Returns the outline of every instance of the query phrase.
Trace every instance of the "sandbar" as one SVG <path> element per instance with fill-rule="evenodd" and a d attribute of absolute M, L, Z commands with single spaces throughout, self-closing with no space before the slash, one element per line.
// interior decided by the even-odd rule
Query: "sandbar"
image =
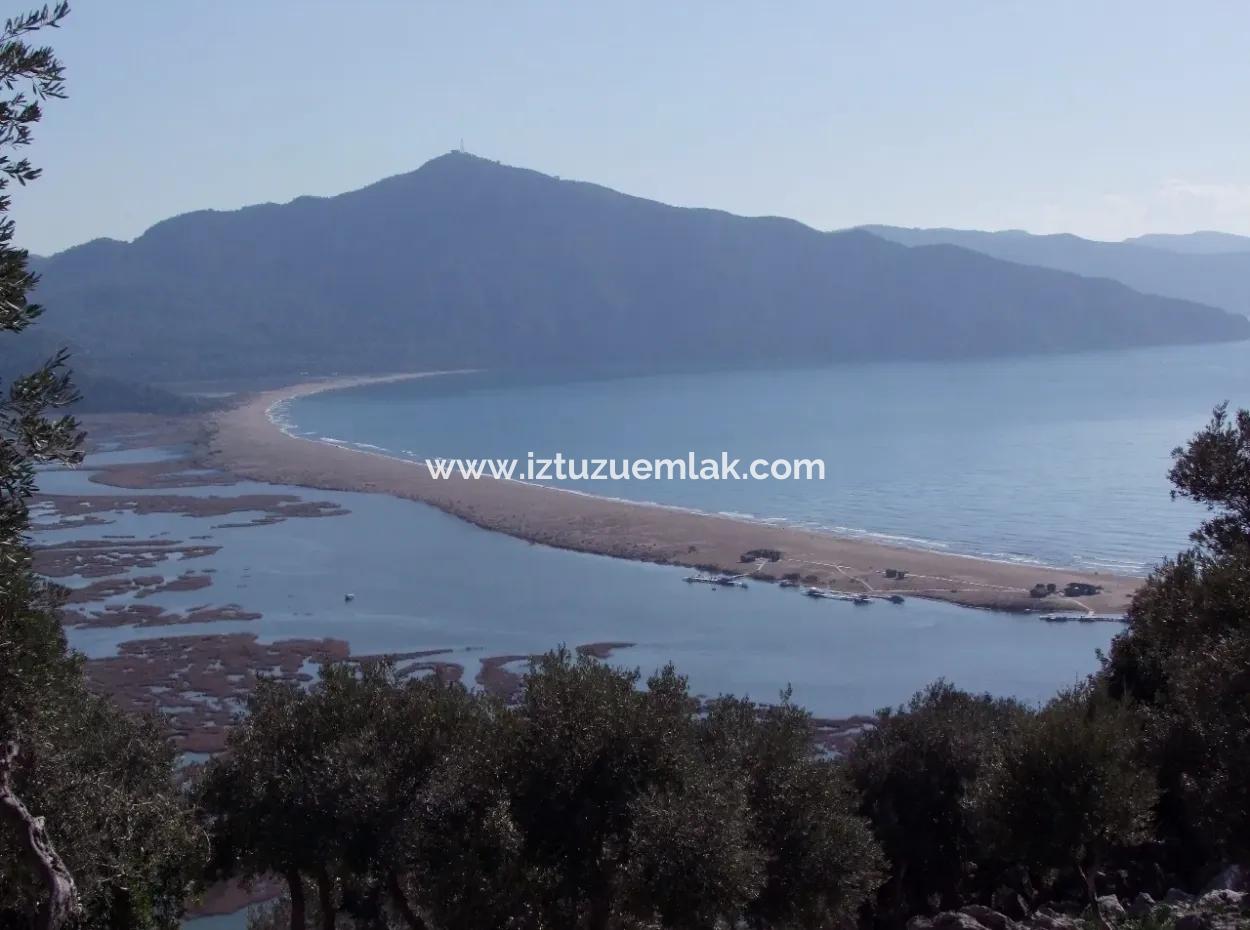
<path fill-rule="evenodd" d="M 423 464 L 288 434 L 271 418 L 272 409 L 282 402 L 319 392 L 441 374 L 434 372 L 324 379 L 248 395 L 229 408 L 209 413 L 200 464 L 259 481 L 329 490 L 379 493 L 425 503 L 480 527 L 552 547 L 715 572 L 748 573 L 747 580 L 780 581 L 788 576 L 801 586 L 874 596 L 897 595 L 935 599 L 972 607 L 1019 611 L 1121 614 L 1143 579 L 1117 575 L 994 561 L 961 555 L 900 547 L 797 528 L 588 495 L 536 484 L 490 478 L 432 478 Z M 1098 586 L 1102 593 L 1074 598 L 1061 596 L 1070 581 Z M 777 550 L 779 560 L 743 563 L 743 555 L 753 550 Z M 1040 598 L 1030 596 L 1030 588 L 1055 583 L 1059 593 Z M 906 572 L 903 578 L 885 576 L 888 570 Z"/>

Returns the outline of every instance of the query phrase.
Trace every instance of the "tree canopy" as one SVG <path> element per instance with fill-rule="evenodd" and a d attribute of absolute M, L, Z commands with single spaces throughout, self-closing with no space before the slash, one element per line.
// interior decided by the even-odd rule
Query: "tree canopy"
<path fill-rule="evenodd" d="M 866 822 L 857 815 L 854 792 L 836 764 L 815 752 L 809 715 L 788 703 L 769 709 L 725 698 L 701 712 L 684 679 L 666 667 L 640 687 L 638 675 L 559 649 L 535 660 L 516 708 L 505 709 L 488 697 L 432 678 L 400 681 L 389 666 L 329 666 L 308 691 L 268 684 L 258 690 L 224 757 L 208 767 L 202 800 L 223 873 L 248 876 L 267 871 L 287 875 L 290 901 L 281 914 L 292 928 L 306 927 L 305 883 L 317 887 L 319 920 L 343 910 L 364 926 L 383 926 L 388 917 L 410 926 L 604 928 L 619 926 L 701 928 L 742 921 L 758 927 L 813 927 L 851 920 L 876 889 L 884 863 Z"/>
<path fill-rule="evenodd" d="M 57 612 L 62 590 L 32 572 L 29 504 L 40 464 L 80 460 L 82 435 L 75 420 L 60 410 L 77 399 L 64 352 L 55 352 L 42 365 L 10 382 L 0 399 L 0 927 L 176 928 L 194 876 L 198 840 L 186 801 L 174 780 L 174 753 L 159 723 L 123 714 L 112 701 L 87 692 L 79 659 L 69 651 Z M 40 170 L 21 154 L 43 114 L 43 103 L 64 96 L 63 67 L 50 48 L 31 45 L 33 34 L 59 26 L 69 9 L 64 2 L 7 20 L 0 34 L 0 337 L 19 338 L 43 313 L 26 298 L 37 279 L 27 268 L 27 253 L 15 246 L 8 187 L 37 180 Z"/>

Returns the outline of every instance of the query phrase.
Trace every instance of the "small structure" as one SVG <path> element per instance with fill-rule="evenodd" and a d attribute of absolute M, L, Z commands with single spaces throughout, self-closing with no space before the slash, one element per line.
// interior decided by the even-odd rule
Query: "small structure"
<path fill-rule="evenodd" d="M 1101 593 L 1102 588 L 1098 586 L 1083 582 L 1069 582 L 1064 589 L 1064 594 L 1069 597 L 1092 596 Z"/>
<path fill-rule="evenodd" d="M 884 572 L 886 578 L 902 580 L 906 578 L 907 573 L 905 570 L 892 568 L 887 568 Z"/>
<path fill-rule="evenodd" d="M 740 563 L 747 563 L 759 561 L 777 562 L 783 558 L 783 553 L 779 550 L 767 548 L 750 549 L 740 555 Z"/>

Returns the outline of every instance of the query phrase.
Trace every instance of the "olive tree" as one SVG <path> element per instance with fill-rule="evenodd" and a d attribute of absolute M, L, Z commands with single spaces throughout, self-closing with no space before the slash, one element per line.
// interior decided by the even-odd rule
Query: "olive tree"
<path fill-rule="evenodd" d="M 1140 722 L 1130 706 L 1107 697 L 1093 682 L 1059 694 L 1041 711 L 1030 715 L 1011 732 L 1003 751 L 995 757 L 975 798 L 989 844 L 1004 860 L 1022 864 L 1041 880 L 1051 873 L 1075 872 L 1086 889 L 1093 907 L 1096 897 L 1095 876 L 1113 851 L 1138 844 L 1150 836 L 1156 792 L 1153 773 L 1143 762 Z"/>
<path fill-rule="evenodd" d="M 1001 755 L 1007 734 L 1023 719 L 1026 710 L 1015 701 L 964 692 L 941 680 L 915 695 L 905 707 L 880 711 L 872 729 L 860 735 L 848 754 L 847 767 L 860 795 L 862 813 L 868 817 L 890 863 L 889 881 L 880 889 L 879 910 L 884 917 L 900 920 L 932 908 L 956 907 L 982 890 L 989 854 L 980 842 L 970 802 L 981 780 Z"/>
<path fill-rule="evenodd" d="M 1159 834 L 1171 851 L 1173 865 L 1195 877 L 1207 863 L 1243 859 L 1250 854 L 1250 679 L 1250 411 L 1229 412 L 1223 404 L 1188 444 L 1175 450 L 1171 477 L 1175 494 L 1205 504 L 1211 515 L 1192 533 L 1193 547 L 1162 563 L 1136 595 L 1128 613 L 1128 628 L 1113 643 L 1102 670 L 1110 693 L 1135 704 L 1145 722 L 1145 739 L 1158 773 L 1160 796 L 1157 808 Z"/>
<path fill-rule="evenodd" d="M 49 462 L 74 463 L 81 458 L 82 435 L 75 420 L 62 411 L 77 399 L 66 368 L 67 354 L 59 351 L 30 373 L 12 378 L 0 396 L 0 927 L 110 927 L 147 928 L 176 926 L 190 882 L 198 840 L 183 797 L 173 782 L 174 755 L 157 722 L 128 717 L 110 702 L 87 692 L 79 659 L 68 650 L 57 610 L 63 592 L 34 573 L 31 566 L 29 501 L 36 488 L 37 466 Z M 64 96 L 63 67 L 50 48 L 31 45 L 33 34 L 60 26 L 69 9 L 62 3 L 8 19 L 0 30 L 0 335 L 12 340 L 37 321 L 43 310 L 27 298 L 38 279 L 28 269 L 27 253 L 14 245 L 15 226 L 10 214 L 9 186 L 36 181 L 40 172 L 19 151 L 30 143 L 46 101 Z"/>

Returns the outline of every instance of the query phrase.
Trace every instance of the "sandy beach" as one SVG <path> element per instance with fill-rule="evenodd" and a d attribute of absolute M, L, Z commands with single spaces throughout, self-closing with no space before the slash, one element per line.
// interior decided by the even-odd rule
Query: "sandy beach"
<path fill-rule="evenodd" d="M 273 422 L 269 411 L 281 402 L 318 392 L 439 374 L 425 373 L 317 380 L 248 396 L 231 408 L 211 414 L 202 457 L 205 464 L 254 480 L 332 490 L 380 493 L 423 502 L 483 528 L 544 545 L 616 557 L 726 572 L 752 574 L 756 580 L 773 581 L 797 577 L 804 584 L 849 593 L 924 597 L 976 607 L 1017 611 L 1121 613 L 1142 579 L 1046 568 L 885 545 L 793 528 L 572 493 L 551 487 L 493 479 L 433 479 L 424 465 L 289 435 Z M 1029 596 L 1033 585 L 1052 583 L 1061 591 L 1068 582 L 1084 582 L 1102 587 L 1102 593 L 1078 598 Z M 752 550 L 778 550 L 780 560 L 742 563 L 742 555 Z M 888 569 L 906 571 L 904 579 L 885 577 Z"/>

